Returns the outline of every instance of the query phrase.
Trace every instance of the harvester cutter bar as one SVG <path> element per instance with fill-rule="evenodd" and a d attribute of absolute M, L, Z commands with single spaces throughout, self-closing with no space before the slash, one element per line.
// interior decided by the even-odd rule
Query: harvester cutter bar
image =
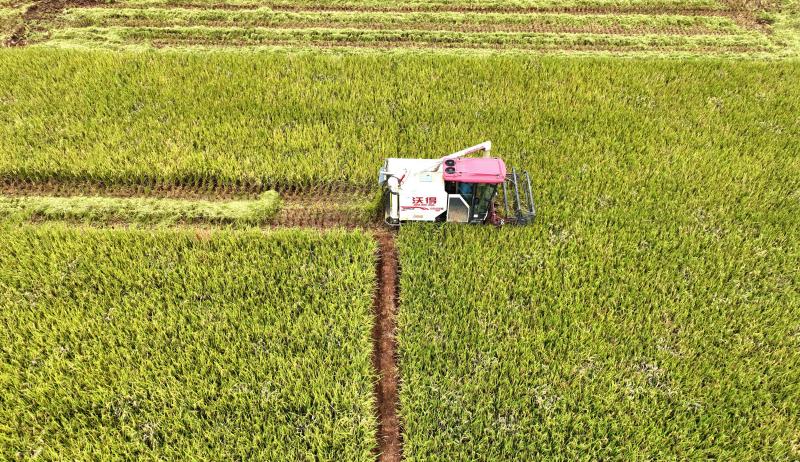
<path fill-rule="evenodd" d="M 520 225 L 525 225 L 529 224 L 534 220 L 536 213 L 531 184 L 530 176 L 527 171 L 522 171 L 518 173 L 515 168 L 511 168 L 511 173 L 507 173 L 503 187 L 503 195 L 504 201 L 505 219 L 509 222 Z M 511 197 L 509 197 L 509 187 L 511 190 Z"/>

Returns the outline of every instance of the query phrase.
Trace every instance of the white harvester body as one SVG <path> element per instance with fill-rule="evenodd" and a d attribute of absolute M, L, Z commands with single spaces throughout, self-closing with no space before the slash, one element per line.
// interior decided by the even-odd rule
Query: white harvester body
<path fill-rule="evenodd" d="M 441 164 L 431 169 L 431 159 L 415 159 L 389 158 L 384 165 L 384 171 L 390 175 L 386 180 L 389 193 L 386 209 L 386 218 L 392 221 L 434 221 L 445 211 L 448 198 L 445 187 Z"/>
<path fill-rule="evenodd" d="M 503 160 L 489 156 L 492 143 L 488 141 L 437 159 L 387 158 L 379 173 L 379 184 L 384 190 L 385 222 L 390 225 L 413 221 L 475 223 L 490 223 L 500 224 L 505 221 L 496 212 L 494 201 L 500 185 L 504 185 L 503 191 L 507 210 L 509 181 L 513 183 L 516 200 L 515 204 L 520 204 L 515 171 L 508 176 Z M 530 221 L 533 217 L 533 201 L 529 200 L 530 206 L 523 215 L 518 214 L 516 222 Z M 465 158 L 468 154 L 484 152 L 483 158 Z"/>

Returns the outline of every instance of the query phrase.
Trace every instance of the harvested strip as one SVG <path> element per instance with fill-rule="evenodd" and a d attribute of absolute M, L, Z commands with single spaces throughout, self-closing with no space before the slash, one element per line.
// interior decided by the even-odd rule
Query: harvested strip
<path fill-rule="evenodd" d="M 720 56 L 745 57 L 771 57 L 772 50 L 741 46 L 725 47 L 705 46 L 701 47 L 671 46 L 654 47 L 643 45 L 630 46 L 592 45 L 573 45 L 567 48 L 538 46 L 516 47 L 491 46 L 487 45 L 425 44 L 406 45 L 395 42 L 316 42 L 312 44 L 288 45 L 284 42 L 262 42 L 258 45 L 240 42 L 198 40 L 183 41 L 179 43 L 155 40 L 151 44 L 155 49 L 170 50 L 181 50 L 190 52 L 237 51 L 253 52 L 274 51 L 325 51 L 337 54 L 354 52 L 361 53 L 385 53 L 391 51 L 402 53 L 429 52 L 446 52 L 454 56 L 467 56 L 481 54 L 505 55 L 539 53 L 568 56 L 579 55 L 647 56 L 656 57 L 672 56 L 679 57 Z M 141 50 L 141 45 L 118 45 L 109 48 L 119 50 Z"/>
<path fill-rule="evenodd" d="M 402 453 L 401 444 L 400 420 L 398 415 L 399 393 L 399 376 L 396 359 L 396 340 L 395 336 L 398 293 L 399 262 L 393 233 L 384 232 L 376 234 L 379 254 L 377 269 L 378 286 L 374 305 L 376 313 L 376 323 L 372 334 L 375 342 L 374 359 L 374 366 L 379 373 L 379 379 L 376 385 L 379 421 L 379 462 L 400 462 Z"/>
<path fill-rule="evenodd" d="M 630 36 L 606 34 L 528 33 L 479 33 L 404 31 L 366 31 L 350 29 L 288 29 L 195 27 L 141 28 L 111 27 L 107 28 L 65 29 L 54 32 L 51 39 L 58 41 L 82 40 L 106 42 L 110 44 L 151 43 L 156 46 L 190 44 L 207 44 L 266 45 L 270 44 L 305 45 L 331 45 L 340 44 L 344 46 L 362 45 L 380 47 L 393 45 L 415 47 L 519 49 L 543 50 L 552 49 L 569 49 L 575 47 L 590 47 L 629 48 L 638 50 L 655 49 L 688 50 L 709 48 L 718 49 L 768 51 L 773 48 L 768 38 L 758 35 L 712 36 L 676 36 L 650 35 Z"/>
<path fill-rule="evenodd" d="M 275 217 L 280 207 L 280 200 L 276 192 L 269 191 L 260 195 L 257 200 L 215 201 L 144 198 L 83 197 L 79 196 L 71 197 L 23 196 L 17 197 L 0 196 L 0 218 L 11 218 L 27 220 L 63 220 L 72 222 L 154 224 L 197 223 L 211 223 L 245 225 L 264 225 Z"/>
<path fill-rule="evenodd" d="M 380 0 L 364 0 L 329 2 L 284 0 L 259 2 L 248 0 L 228 0 L 224 2 L 216 0 L 123 0 L 113 4 L 118 7 L 154 7 L 158 6 L 177 7 L 247 9 L 263 7 L 284 11 L 378 11 L 391 12 L 434 11 L 469 12 L 536 12 L 611 13 L 642 13 L 653 14 L 676 13 L 694 14 L 725 13 L 731 11 L 729 5 L 712 0 L 621 1 L 617 0 L 597 0 L 586 3 L 578 0 L 566 0 L 521 1 L 510 4 L 504 1 L 443 2 L 431 1 L 410 1 L 394 2 L 390 5 Z"/>
<path fill-rule="evenodd" d="M 375 194 L 370 195 L 356 194 L 321 194 L 305 193 L 307 194 L 291 195 L 284 198 L 281 209 L 271 224 L 280 227 L 309 227 L 320 228 L 333 227 L 356 228 L 367 228 L 380 227 L 379 217 L 380 196 Z"/>
<path fill-rule="evenodd" d="M 158 9 L 134 9 L 78 8 L 69 10 L 58 19 L 59 27 L 103 27 L 116 26 L 139 27 L 195 26 L 234 27 L 331 28 L 366 29 L 448 30 L 466 32 L 512 31 L 517 32 L 584 32 L 629 33 L 634 34 L 651 33 L 708 35 L 741 33 L 745 31 L 730 18 L 674 15 L 657 16 L 635 15 L 609 15 L 529 14 L 423 13 L 362 13 L 358 12 L 304 13 L 278 12 L 268 9 L 236 11 L 224 10 Z"/>

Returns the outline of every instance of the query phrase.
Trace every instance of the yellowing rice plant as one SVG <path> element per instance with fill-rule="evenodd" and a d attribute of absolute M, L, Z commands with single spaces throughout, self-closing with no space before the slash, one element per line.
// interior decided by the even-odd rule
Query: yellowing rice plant
<path fill-rule="evenodd" d="M 246 232 L 133 231 L 78 229 L 46 225 L 32 227 L 5 224 L 1 227 L 0 261 L 0 459 L 13 459 L 280 460 L 372 460 L 376 439 L 373 388 L 375 373 L 371 368 L 371 305 L 374 283 L 374 242 L 362 233 L 298 231 Z"/>

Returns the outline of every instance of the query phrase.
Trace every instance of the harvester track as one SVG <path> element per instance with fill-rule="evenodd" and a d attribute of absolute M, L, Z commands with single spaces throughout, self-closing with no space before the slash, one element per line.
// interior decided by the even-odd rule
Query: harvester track
<path fill-rule="evenodd" d="M 374 304 L 376 321 L 373 329 L 374 349 L 374 365 L 379 374 L 375 392 L 377 399 L 379 424 L 378 436 L 379 462 L 399 462 L 402 457 L 401 448 L 402 442 L 398 412 L 399 388 L 399 378 L 397 366 L 395 333 L 398 290 L 399 261 L 393 233 L 384 231 L 375 234 L 378 244 L 377 277 L 377 287 Z"/>

